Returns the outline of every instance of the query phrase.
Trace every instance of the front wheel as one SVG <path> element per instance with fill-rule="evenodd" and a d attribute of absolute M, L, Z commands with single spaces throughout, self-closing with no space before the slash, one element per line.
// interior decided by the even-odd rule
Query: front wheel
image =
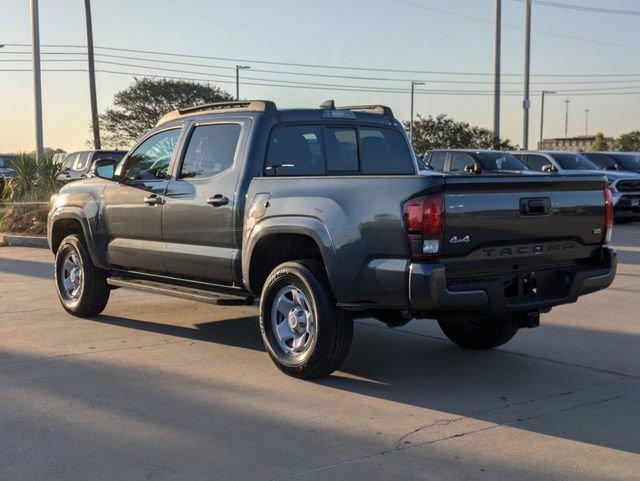
<path fill-rule="evenodd" d="M 306 379 L 327 375 L 338 369 L 349 352 L 353 335 L 353 320 L 350 314 L 336 307 L 324 269 L 320 262 L 313 260 L 304 260 L 284 263 L 275 268 L 266 281 L 262 292 L 260 304 L 260 327 L 262 339 L 268 353 L 278 368 L 285 373 L 294 377 Z"/>
<path fill-rule="evenodd" d="M 514 337 L 519 328 L 517 320 L 513 317 L 504 317 L 484 319 L 471 319 L 463 320 L 459 319 L 451 320 L 438 320 L 439 326 L 448 339 L 460 346 L 469 349 L 480 350 L 493 348 L 505 344 Z"/>
<path fill-rule="evenodd" d="M 66 311 L 75 316 L 82 317 L 92 317 L 101 313 L 107 305 L 110 292 L 105 272 L 94 265 L 82 238 L 77 235 L 69 235 L 62 241 L 56 254 L 55 265 L 55 278 L 58 295 L 62 305 Z"/>

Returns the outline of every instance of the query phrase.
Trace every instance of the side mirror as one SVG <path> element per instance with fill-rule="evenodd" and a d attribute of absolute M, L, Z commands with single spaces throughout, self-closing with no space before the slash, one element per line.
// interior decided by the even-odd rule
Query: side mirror
<path fill-rule="evenodd" d="M 551 164 L 547 164 L 542 167 L 542 172 L 548 172 L 546 173 L 555 172 L 556 170 L 556 168 Z"/>
<path fill-rule="evenodd" d="M 608 165 L 605 170 L 614 171 L 616 171 L 620 169 L 615 165 Z"/>
<path fill-rule="evenodd" d="M 115 169 L 118 162 L 114 159 L 110 158 L 106 158 L 102 159 L 99 159 L 94 162 L 90 171 L 90 177 L 96 177 L 108 180 L 114 180 L 115 174 Z"/>
<path fill-rule="evenodd" d="M 468 165 L 464 167 L 464 172 L 467 173 L 475 174 L 479 174 L 481 173 L 480 168 L 476 165 Z"/>

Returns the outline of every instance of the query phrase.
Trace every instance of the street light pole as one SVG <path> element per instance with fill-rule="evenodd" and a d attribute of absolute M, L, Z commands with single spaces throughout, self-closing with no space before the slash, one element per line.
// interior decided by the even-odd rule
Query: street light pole
<path fill-rule="evenodd" d="M 568 132 L 569 114 L 569 105 L 570 101 L 571 100 L 567 99 L 565 101 L 566 108 L 565 106 L 565 138 L 569 137 L 568 136 Z"/>
<path fill-rule="evenodd" d="M 236 65 L 236 100 L 240 100 L 240 89 L 239 76 L 239 72 L 240 70 L 249 69 L 250 67 L 251 66 L 241 65 Z"/>
<path fill-rule="evenodd" d="M 500 96 L 501 54 L 501 0 L 496 0 L 495 27 L 495 51 L 494 58 L 495 62 L 494 67 L 494 149 L 498 150 L 500 147 Z"/>
<path fill-rule="evenodd" d="M 410 121 L 409 136 L 412 147 L 413 147 L 413 136 L 414 114 L 414 105 L 415 85 L 424 85 L 426 82 L 418 81 L 411 81 L 411 91 L 410 114 Z"/>
<path fill-rule="evenodd" d="M 531 29 L 531 0 L 526 0 L 525 36 L 525 60 L 524 83 L 523 117 L 523 149 L 528 150 L 529 132 L 530 84 L 530 51 Z"/>
<path fill-rule="evenodd" d="M 590 109 L 585 109 L 586 119 L 585 131 L 585 135 L 589 136 L 589 115 Z"/>
<path fill-rule="evenodd" d="M 41 160 L 44 156 L 43 130 L 42 119 L 42 105 L 41 82 L 40 49 L 39 26 L 39 21 L 38 0 L 30 0 L 32 40 L 32 52 L 34 92 L 35 127 L 36 149 L 37 160 Z"/>
<path fill-rule="evenodd" d="M 94 148 L 99 150 L 101 146 L 99 127 L 99 120 L 97 108 L 97 99 L 95 73 L 94 53 L 91 12 L 90 0 L 85 0 L 86 31 L 87 33 L 88 65 L 89 74 L 90 92 L 91 115 L 92 119 L 93 140 Z"/>
<path fill-rule="evenodd" d="M 543 138 L 544 116 L 545 100 L 545 94 L 549 94 L 551 95 L 557 93 L 554 91 L 547 91 L 543 90 L 541 93 L 541 113 L 540 128 L 540 132 L 539 149 L 541 149 L 542 148 Z"/>

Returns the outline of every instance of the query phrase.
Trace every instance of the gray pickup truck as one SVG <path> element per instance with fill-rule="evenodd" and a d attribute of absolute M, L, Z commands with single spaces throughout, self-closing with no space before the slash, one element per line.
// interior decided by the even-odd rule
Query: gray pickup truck
<path fill-rule="evenodd" d="M 460 347 L 488 349 L 509 341 L 520 327 L 537 327 L 540 313 L 610 285 L 616 273 L 616 254 L 608 245 L 612 224 L 611 198 L 603 176 L 452 176 L 435 172 L 419 176 L 417 162 L 402 126 L 386 106 L 336 107 L 330 100 L 317 109 L 279 110 L 271 101 L 247 101 L 205 105 L 169 113 L 119 162 L 105 158 L 95 163 L 92 178 L 68 184 L 53 199 L 48 221 L 49 244 L 55 255 L 55 282 L 63 308 L 79 317 L 96 316 L 105 308 L 112 288 L 126 287 L 219 304 L 250 304 L 260 298 L 259 325 L 265 348 L 278 367 L 289 375 L 309 379 L 337 370 L 350 350 L 354 317 L 372 317 L 397 327 L 414 318 L 435 318 L 446 335 Z"/>

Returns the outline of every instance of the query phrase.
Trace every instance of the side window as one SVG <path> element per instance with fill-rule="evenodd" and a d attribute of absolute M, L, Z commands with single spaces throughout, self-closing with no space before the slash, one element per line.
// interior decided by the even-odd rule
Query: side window
<path fill-rule="evenodd" d="M 78 157 L 78 153 L 71 153 L 73 154 L 68 154 L 63 161 L 61 168 L 62 171 L 72 169 Z"/>
<path fill-rule="evenodd" d="M 445 168 L 445 164 L 447 152 L 437 151 L 432 153 L 429 164 L 434 170 L 443 171 Z"/>
<path fill-rule="evenodd" d="M 467 154 L 458 152 L 452 154 L 451 162 L 451 166 L 450 170 L 453 172 L 465 172 L 465 167 L 474 167 L 475 163 L 473 159 Z"/>
<path fill-rule="evenodd" d="M 271 176 L 296 176 L 323 175 L 325 171 L 321 126 L 296 125 L 294 126 L 279 126 L 273 132 L 270 140 L 265 168 L 265 174 Z"/>
<path fill-rule="evenodd" d="M 181 178 L 211 177 L 229 168 L 233 163 L 241 128 L 240 124 L 216 124 L 210 125 L 197 126 L 191 135 L 180 173 Z"/>
<path fill-rule="evenodd" d="M 533 170 L 538 171 L 542 171 L 543 166 L 551 164 L 551 162 L 543 156 L 537 155 L 527 155 L 525 159 L 525 163 Z"/>
<path fill-rule="evenodd" d="M 387 174 L 392 175 L 415 174 L 415 169 L 413 159 L 406 142 L 402 134 L 396 130 L 365 127 L 360 127 L 360 134 L 361 156 L 361 170 L 364 175 L 374 175 Z"/>
<path fill-rule="evenodd" d="M 126 180 L 134 181 L 141 180 L 150 180 L 165 179 L 170 160 L 175 149 L 180 133 L 180 129 L 172 129 L 155 134 L 144 141 L 127 159 L 123 167 L 121 176 Z"/>
<path fill-rule="evenodd" d="M 325 128 L 326 156 L 327 171 L 330 173 L 335 172 L 358 172 L 359 168 L 358 161 L 358 147 L 356 130 L 353 128 L 329 127 Z"/>
<path fill-rule="evenodd" d="M 84 170 L 87 166 L 89 160 L 90 154 L 89 152 L 83 152 L 81 153 L 80 153 L 74 167 L 73 167 L 75 171 L 80 171 Z"/>

